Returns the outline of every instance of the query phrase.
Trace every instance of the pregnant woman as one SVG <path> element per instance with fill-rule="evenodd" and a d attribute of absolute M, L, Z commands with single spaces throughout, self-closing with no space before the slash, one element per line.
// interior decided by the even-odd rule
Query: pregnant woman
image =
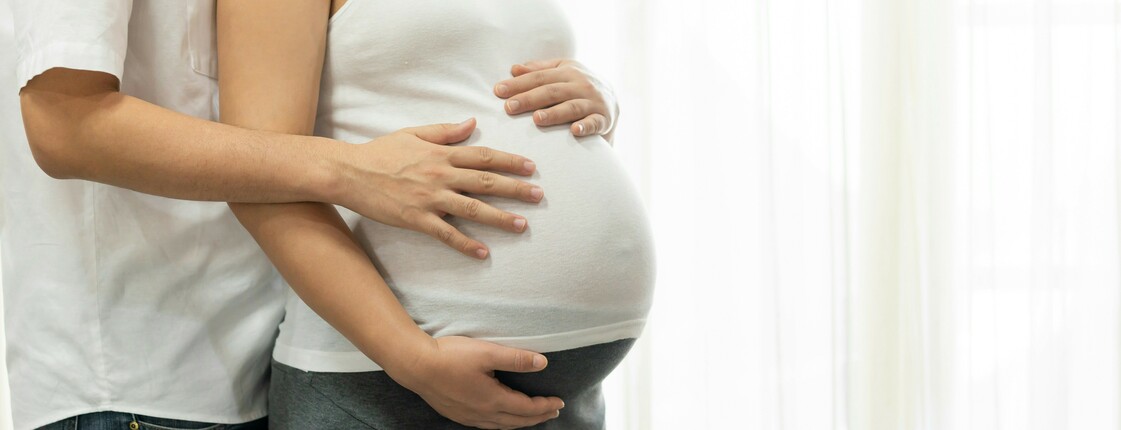
<path fill-rule="evenodd" d="M 331 228 L 347 228 L 416 325 L 431 337 L 437 347 L 456 348 L 455 338 L 464 337 L 545 353 L 549 366 L 539 373 L 496 373 L 497 380 L 528 395 L 564 398 L 565 410 L 540 428 L 602 429 L 604 413 L 600 383 L 624 356 L 643 328 L 652 297 L 654 263 L 649 228 L 641 202 L 607 141 L 591 129 L 606 129 L 604 117 L 595 116 L 571 126 L 540 127 L 551 122 L 540 113 L 521 113 L 518 104 L 541 103 L 532 97 L 563 101 L 574 84 L 548 84 L 563 74 L 560 68 L 510 80 L 510 65 L 545 58 L 572 58 L 571 32 L 555 2 L 543 0 L 414 0 L 334 0 L 329 17 L 283 16 L 292 22 L 276 23 L 277 13 L 253 14 L 251 6 L 218 6 L 223 120 L 244 126 L 306 132 L 313 122 L 316 135 L 346 142 L 375 145 L 404 127 L 471 118 L 466 124 L 447 126 L 445 143 L 467 139 L 459 145 L 494 148 L 482 157 L 519 154 L 536 163 L 527 167 L 536 190 L 499 175 L 486 175 L 470 187 L 511 187 L 510 196 L 523 200 L 461 196 L 449 197 L 449 215 L 507 220 L 504 229 L 446 218 L 451 227 L 431 234 L 454 243 L 459 232 L 483 244 L 465 238 L 458 252 L 422 234 L 365 219 L 345 210 Z M 396 375 L 387 352 L 364 346 L 374 342 L 336 314 L 354 311 L 339 297 L 364 297 L 363 291 L 348 286 L 303 288 L 316 265 L 314 256 L 334 244 L 303 243 L 305 258 L 276 251 L 289 233 L 277 220 L 234 207 L 238 215 L 299 295 L 291 295 L 275 348 L 269 422 L 273 428 L 463 428 L 459 423 L 492 428 L 513 428 L 551 417 L 533 417 L 528 421 L 475 420 L 456 416 L 455 408 L 417 388 L 422 383 Z M 295 67 L 281 87 L 267 88 L 253 76 L 259 61 L 292 61 L 265 55 L 282 48 L 295 57 L 321 61 L 322 70 Z M 313 108 L 301 115 L 252 107 L 262 97 L 284 106 L 303 99 Z M 240 34 L 255 28 L 285 34 L 243 39 L 221 33 L 237 25 Z M 543 112 L 558 116 L 589 107 L 579 99 Z M 509 96 L 530 86 L 538 88 L 504 102 L 494 95 Z M 277 126 L 274 117 L 294 117 L 295 126 Z M 433 142 L 432 128 L 410 131 Z M 294 46 L 275 46 L 295 39 Z"/>

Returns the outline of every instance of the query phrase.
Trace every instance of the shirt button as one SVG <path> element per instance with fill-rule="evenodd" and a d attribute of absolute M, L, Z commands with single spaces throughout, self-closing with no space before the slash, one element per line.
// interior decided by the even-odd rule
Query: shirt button
<path fill-rule="evenodd" d="M 132 430 L 138 430 L 139 428 L 139 424 L 135 421 L 133 421 L 129 423 L 129 429 Z"/>

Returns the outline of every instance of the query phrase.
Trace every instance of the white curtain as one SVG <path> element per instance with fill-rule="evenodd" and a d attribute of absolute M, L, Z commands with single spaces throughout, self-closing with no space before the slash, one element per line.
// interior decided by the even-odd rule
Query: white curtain
<path fill-rule="evenodd" d="M 607 385 L 610 429 L 1121 429 L 1121 131 L 1121 0 L 745 0 L 678 2 L 662 0 L 566 1 L 581 47 L 580 58 L 615 85 L 624 105 L 616 146 L 646 198 L 655 225 L 660 267 L 657 300 L 646 334 Z M 0 428 L 5 428 L 7 404 L 0 371 Z M 0 113 L 10 134 L 15 112 L 6 101 Z M 7 2 L 0 2 L 0 29 L 8 39 Z"/>
<path fill-rule="evenodd" d="M 644 191 L 654 221 L 659 255 L 659 282 L 655 309 L 643 341 L 608 385 L 611 429 L 743 428 L 760 429 L 1121 429 L 1121 292 L 1118 216 L 1121 149 L 1121 1 L 1113 0 L 749 0 L 685 2 L 569 0 L 566 4 L 580 40 L 581 58 L 616 84 L 624 105 L 616 146 Z"/>

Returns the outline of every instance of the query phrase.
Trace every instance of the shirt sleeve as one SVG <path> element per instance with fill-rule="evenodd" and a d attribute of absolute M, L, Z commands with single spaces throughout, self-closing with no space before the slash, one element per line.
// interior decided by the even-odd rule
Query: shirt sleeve
<path fill-rule="evenodd" d="M 17 88 L 21 89 L 34 77 L 54 67 L 104 72 L 121 79 L 127 50 L 128 24 L 132 8 L 132 0 L 20 0 L 12 2 L 17 59 L 16 68 Z"/>

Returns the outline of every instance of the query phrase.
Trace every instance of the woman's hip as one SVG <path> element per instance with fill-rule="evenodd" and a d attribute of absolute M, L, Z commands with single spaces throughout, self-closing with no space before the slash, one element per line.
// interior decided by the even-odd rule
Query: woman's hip
<path fill-rule="evenodd" d="M 417 395 L 396 383 L 383 372 L 340 373 L 320 372 L 306 372 L 274 361 L 270 391 L 270 428 L 279 429 L 317 428 L 426 429 L 467 429 L 439 415 Z M 633 345 L 635 339 L 624 339 L 618 341 L 545 354 L 550 363 L 545 370 L 533 373 L 496 372 L 496 377 L 505 384 L 530 396 L 558 396 L 567 404 L 560 417 L 532 428 L 541 429 L 604 429 L 604 408 L 601 383 L 622 360 Z"/>

